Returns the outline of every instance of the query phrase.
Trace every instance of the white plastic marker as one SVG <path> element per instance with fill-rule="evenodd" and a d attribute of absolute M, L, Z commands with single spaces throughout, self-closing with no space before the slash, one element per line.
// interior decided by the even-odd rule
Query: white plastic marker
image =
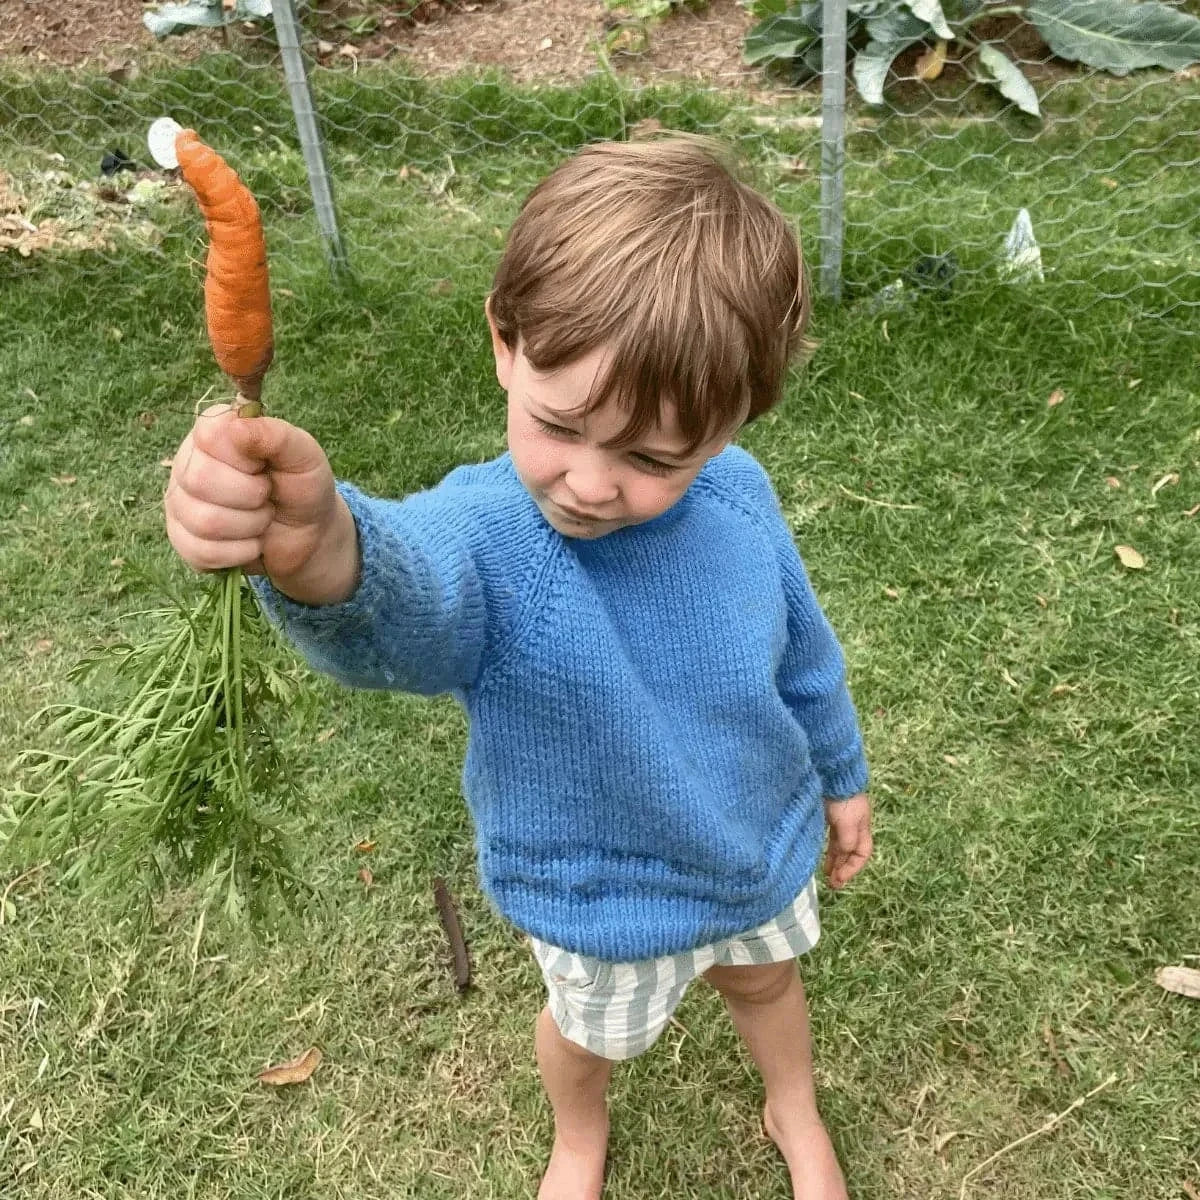
<path fill-rule="evenodd" d="M 172 118 L 163 116 L 152 122 L 148 132 L 147 140 L 150 153 L 156 162 L 163 168 L 173 169 L 179 166 L 175 145 L 177 135 L 182 131 L 182 127 Z"/>

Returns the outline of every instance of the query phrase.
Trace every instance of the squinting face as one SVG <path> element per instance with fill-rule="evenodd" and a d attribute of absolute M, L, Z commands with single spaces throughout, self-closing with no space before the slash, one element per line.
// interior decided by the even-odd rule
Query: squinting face
<path fill-rule="evenodd" d="M 598 349 L 553 372 L 538 372 L 519 349 L 508 348 L 493 330 L 498 378 L 508 395 L 507 436 L 515 471 L 549 524 L 564 537 L 591 539 L 659 517 L 680 499 L 706 462 L 730 443 L 732 429 L 690 452 L 675 420 L 674 405 L 664 403 L 659 422 L 633 444 L 619 448 L 608 445 L 625 430 L 629 415 L 613 400 L 584 416 L 580 415 L 596 383 L 608 366 L 607 349 Z"/>

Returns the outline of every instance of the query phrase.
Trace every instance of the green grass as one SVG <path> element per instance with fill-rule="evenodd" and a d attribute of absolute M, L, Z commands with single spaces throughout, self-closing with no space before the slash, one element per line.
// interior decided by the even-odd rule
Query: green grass
<path fill-rule="evenodd" d="M 1135 261 L 1114 267 L 1127 299 L 1099 305 L 1055 274 L 1039 288 L 988 287 L 875 315 L 865 301 L 817 311 L 820 351 L 779 410 L 746 431 L 744 442 L 770 469 L 821 596 L 845 642 L 874 770 L 878 858 L 845 895 L 824 894 L 824 939 L 807 963 L 821 1100 L 857 1200 L 955 1197 L 968 1170 L 1116 1074 L 1116 1080 L 1051 1131 L 1009 1152 L 968 1184 L 967 1197 L 1167 1200 L 1200 1183 L 1200 1005 L 1155 987 L 1157 965 L 1200 962 L 1194 885 L 1200 865 L 1200 630 L 1196 503 L 1200 501 L 1200 347 L 1183 306 L 1162 317 Z M 300 700 L 277 724 L 299 778 L 302 867 L 333 903 L 318 926 L 254 947 L 199 929 L 185 893 L 168 896 L 148 944 L 136 955 L 103 908 L 86 907 L 45 868 L 11 883 L 0 939 L 0 1194 L 20 1200 L 73 1197 L 504 1198 L 531 1195 L 551 1137 L 529 1045 L 541 987 L 528 952 L 481 900 L 458 779 L 465 725 L 451 702 L 349 692 L 307 675 Z M 424 95 L 424 122 L 459 139 L 454 177 L 439 177 L 440 132 L 404 179 L 370 157 L 386 113 L 371 100 L 331 153 L 359 262 L 382 244 L 397 254 L 344 293 L 327 281 L 293 150 L 251 143 L 248 114 L 226 128 L 265 202 L 280 336 L 268 402 L 322 440 L 338 472 L 373 490 L 401 494 L 502 448 L 501 407 L 480 309 L 502 228 L 525 190 L 560 154 L 566 113 L 580 138 L 613 132 L 621 114 L 600 84 L 550 100 L 464 82 L 453 100 Z M 117 237 L 111 251 L 0 259 L 0 579 L 0 762 L 30 742 L 25 723 L 40 705 L 71 692 L 64 675 L 87 647 L 155 598 L 128 567 L 167 571 L 182 588 L 204 586 L 172 563 L 160 523 L 163 468 L 207 388 L 224 394 L 201 330 L 198 222 L 185 202 L 151 207 L 162 245 Z M 783 1198 L 782 1165 L 758 1133 L 759 1087 L 712 993 L 694 988 L 660 1046 L 616 1076 L 609 1197 Z M 31 83 L 49 120 L 20 126 L 5 168 L 32 166 L 57 147 L 74 164 L 118 126 L 132 132 L 160 93 L 218 106 L 175 75 L 140 80 L 137 104 Z M 456 995 L 429 888 L 437 873 L 460 895 L 476 986 Z M 310 1085 L 279 1093 L 260 1087 L 255 1072 L 313 1044 L 326 1056 Z M 1142 245 L 1165 256 L 1179 232 L 1155 228 L 1155 203 L 1173 203 L 1147 169 Z M 787 178 L 776 194 L 813 229 L 814 183 Z M 946 194 L 908 200 L 929 213 L 980 184 L 951 172 Z M 671 101 L 734 130 L 745 116 L 679 95 Z M 763 149 L 810 155 L 809 133 L 780 130 Z M 357 879 L 361 838 L 376 840 L 370 892 Z M 1112 552 L 1122 542 L 1146 555 L 1144 571 L 1123 570 Z M 956 165 L 960 136 L 921 151 Z M 1070 163 L 1044 168 L 1069 203 Z M 866 215 L 886 227 L 891 196 L 885 187 Z M 71 146 L 45 132 L 97 122 Z M 287 110 L 260 107 L 255 120 L 283 125 Z"/>

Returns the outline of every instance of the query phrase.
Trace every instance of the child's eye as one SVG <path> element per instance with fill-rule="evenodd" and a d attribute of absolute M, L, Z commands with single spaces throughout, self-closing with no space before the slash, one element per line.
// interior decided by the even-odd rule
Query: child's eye
<path fill-rule="evenodd" d="M 575 431 L 546 421 L 535 415 L 533 419 L 540 429 L 551 436 L 562 438 L 573 438 L 577 436 Z"/>
<path fill-rule="evenodd" d="M 666 476 L 678 470 L 678 466 L 657 460 L 644 455 L 635 453 L 632 457 L 638 468 L 652 474 Z"/>

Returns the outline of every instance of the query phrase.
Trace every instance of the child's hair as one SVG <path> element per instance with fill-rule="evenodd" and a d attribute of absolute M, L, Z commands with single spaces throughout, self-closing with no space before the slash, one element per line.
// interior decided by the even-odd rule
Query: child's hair
<path fill-rule="evenodd" d="M 675 402 L 680 430 L 692 449 L 718 433 L 761 415 L 780 401 L 788 361 L 801 346 L 810 311 L 810 295 L 798 237 L 780 210 L 736 175 L 723 145 L 705 138 L 678 134 L 645 142 L 592 144 L 553 171 L 527 198 L 511 230 L 489 300 L 490 314 L 505 345 L 521 349 L 535 370 L 552 371 L 603 345 L 612 351 L 611 366 L 588 400 L 588 412 L 614 396 L 631 417 L 617 444 L 633 444 L 655 423 L 664 399 Z"/>

